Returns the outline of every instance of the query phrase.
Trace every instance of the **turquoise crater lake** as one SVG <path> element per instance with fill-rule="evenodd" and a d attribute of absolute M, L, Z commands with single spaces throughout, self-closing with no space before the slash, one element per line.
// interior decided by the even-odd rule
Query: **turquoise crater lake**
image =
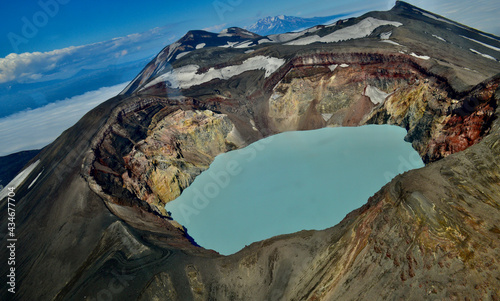
<path fill-rule="evenodd" d="M 166 210 L 171 212 L 173 218 L 186 228 L 190 236 L 202 247 L 227 255 L 235 253 L 246 245 L 278 235 L 313 229 L 320 230 L 335 226 L 350 212 L 366 203 L 369 198 L 399 173 L 424 166 L 417 152 L 404 139 L 406 132 L 403 128 L 387 125 L 369 125 L 360 127 L 324 128 L 319 130 L 281 133 L 258 141 L 244 148 L 217 156 L 209 169 L 198 176 L 192 184 L 176 199 L 166 205 Z"/>

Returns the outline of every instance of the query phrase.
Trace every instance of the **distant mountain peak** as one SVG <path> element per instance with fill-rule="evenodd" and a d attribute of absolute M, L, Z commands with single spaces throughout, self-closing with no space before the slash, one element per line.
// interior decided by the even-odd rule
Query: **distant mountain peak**
<path fill-rule="evenodd" d="M 293 16 L 280 15 L 276 16 L 268 16 L 259 20 L 255 23 L 245 28 L 250 31 L 258 34 L 264 36 L 273 34 L 277 34 L 295 31 L 306 28 L 312 27 L 316 25 L 325 24 L 331 23 L 334 20 L 341 17 L 347 14 L 340 15 L 335 15 L 322 17 L 304 18 Z"/>
<path fill-rule="evenodd" d="M 290 17 L 283 15 L 280 15 L 276 16 L 272 16 L 274 17 L 269 16 L 261 20 L 271 21 L 273 22 L 275 21 L 288 19 L 286 18 L 292 18 L 294 17 Z"/>

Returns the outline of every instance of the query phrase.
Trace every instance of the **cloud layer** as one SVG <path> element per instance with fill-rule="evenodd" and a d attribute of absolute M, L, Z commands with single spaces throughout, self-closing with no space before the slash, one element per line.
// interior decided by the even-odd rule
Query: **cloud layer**
<path fill-rule="evenodd" d="M 86 113 L 101 103 L 112 97 L 116 96 L 129 83 L 123 83 L 110 87 L 106 87 L 77 96 L 57 102 L 49 104 L 43 107 L 29 111 L 25 111 L 0 119 L 0 141 L 2 141 L 2 148 L 0 148 L 0 156 L 2 156 L 24 150 L 38 149 L 47 145 L 57 138 L 63 131 L 70 127 L 75 123 Z"/>
<path fill-rule="evenodd" d="M 132 34 L 107 41 L 81 46 L 73 46 L 47 52 L 35 52 L 18 54 L 12 53 L 3 58 L 0 58 L 0 84 L 8 84 L 9 82 L 24 83 L 42 82 L 59 79 L 65 79 L 74 75 L 84 68 L 87 69 L 98 69 L 113 65 L 117 65 L 134 60 L 140 59 L 156 53 L 163 47 L 170 42 L 165 36 L 171 34 L 167 27 L 153 29 L 140 34 Z"/>
<path fill-rule="evenodd" d="M 3 83 L 16 80 L 20 82 L 31 81 L 36 81 L 40 80 L 44 73 L 47 75 L 53 72 L 58 66 L 61 61 L 67 60 L 83 47 L 68 47 L 68 48 L 45 52 L 24 53 L 20 54 L 12 53 L 5 57 L 0 59 L 0 83 Z"/>

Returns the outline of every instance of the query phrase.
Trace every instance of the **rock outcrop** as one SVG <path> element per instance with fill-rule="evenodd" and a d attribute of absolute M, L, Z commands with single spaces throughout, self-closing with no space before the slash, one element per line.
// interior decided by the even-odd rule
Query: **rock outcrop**
<path fill-rule="evenodd" d="M 166 214 L 164 207 L 166 203 L 178 197 L 183 189 L 187 188 L 200 173 L 208 168 L 210 164 L 217 155 L 242 146 L 237 131 L 227 116 L 222 114 L 216 114 L 211 111 L 184 111 L 179 109 L 151 126 L 147 138 L 136 143 L 132 151 L 123 157 L 126 171 L 122 175 L 123 183 L 128 190 L 149 203 L 154 205 L 159 212 Z M 162 110 L 157 114 L 163 114 Z M 142 185 L 147 182 L 147 186 Z"/>

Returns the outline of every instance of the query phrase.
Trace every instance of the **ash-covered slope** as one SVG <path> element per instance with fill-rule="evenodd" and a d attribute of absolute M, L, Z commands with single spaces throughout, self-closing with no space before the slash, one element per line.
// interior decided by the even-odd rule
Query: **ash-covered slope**
<path fill-rule="evenodd" d="M 262 37 L 234 28 L 220 34 L 195 31 L 162 51 L 120 95 L 96 107 L 31 161 L 37 164 L 16 189 L 16 296 L 2 290 L 2 299 L 27 300 L 77 300 L 86 299 L 149 300 L 278 300 L 443 299 L 466 298 L 473 300 L 500 299 L 500 229 L 500 146 L 499 142 L 500 59 L 498 38 L 453 22 L 399 1 L 390 12 L 371 12 L 359 18 L 340 21 L 331 27 L 318 26 L 299 33 Z M 239 148 L 268 135 L 290 130 L 312 129 L 328 126 L 355 126 L 372 123 L 398 124 L 408 130 L 407 138 L 427 163 L 426 167 L 399 175 L 358 209 L 348 215 L 340 224 L 322 231 L 304 231 L 257 242 L 228 257 L 196 246 L 185 232 L 165 211 L 162 205 L 178 196 L 210 163 L 217 154 Z M 7 200 L 2 200 L 0 213 L 7 216 Z M 1 262 L 7 262 L 8 253 L 2 252 Z M 2 265 L 1 273 L 8 275 L 7 265 Z M 7 229 L 6 221 L 2 220 L 2 229 Z"/>

